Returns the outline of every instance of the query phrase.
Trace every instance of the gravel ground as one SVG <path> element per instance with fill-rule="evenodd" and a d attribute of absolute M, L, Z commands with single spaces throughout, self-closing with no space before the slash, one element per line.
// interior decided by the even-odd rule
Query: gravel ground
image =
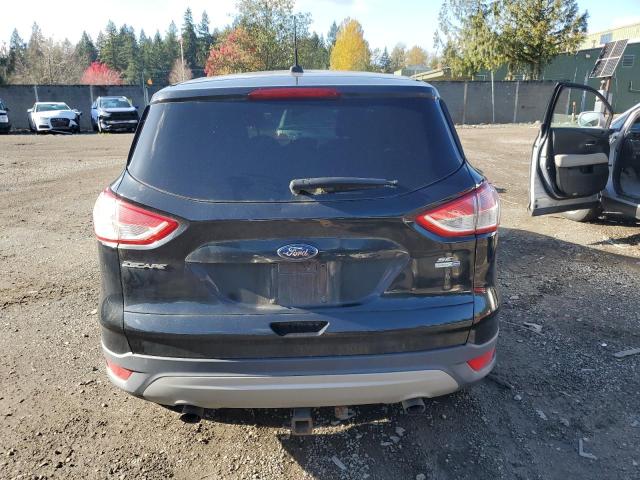
<path fill-rule="evenodd" d="M 527 168 L 535 127 L 523 126 L 465 128 L 460 131 L 467 155 L 500 189 L 503 202 L 500 261 L 503 308 L 498 364 L 493 374 L 474 388 L 428 402 L 425 416 L 409 417 L 396 405 L 358 407 L 352 420 L 336 423 L 329 408 L 316 411 L 316 435 L 304 438 L 288 437 L 288 411 L 232 410 L 214 412 L 198 425 L 181 424 L 175 413 L 127 395 L 112 387 L 105 376 L 97 326 L 98 269 L 90 215 L 97 193 L 120 172 L 131 140 L 131 135 L 0 136 L 0 392 L 0 478 L 215 479 L 219 478 L 416 479 L 640 479 L 640 355 L 617 359 L 613 353 L 640 345 L 640 266 L 640 224 L 612 219 L 581 225 L 557 216 L 530 218 L 526 211 Z"/>

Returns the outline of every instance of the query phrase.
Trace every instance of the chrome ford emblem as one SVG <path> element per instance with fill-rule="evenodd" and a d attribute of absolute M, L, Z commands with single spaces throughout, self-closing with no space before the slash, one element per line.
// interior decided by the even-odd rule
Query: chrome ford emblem
<path fill-rule="evenodd" d="M 290 244 L 280 247 L 277 251 L 277 255 L 285 259 L 295 261 L 301 261 L 310 259 L 318 255 L 319 252 L 317 248 L 307 244 Z"/>

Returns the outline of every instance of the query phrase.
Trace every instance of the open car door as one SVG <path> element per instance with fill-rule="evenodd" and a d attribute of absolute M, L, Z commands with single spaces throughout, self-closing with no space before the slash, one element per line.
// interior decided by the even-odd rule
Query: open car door
<path fill-rule="evenodd" d="M 599 92 L 588 86 L 569 83 L 559 83 L 555 88 L 533 148 L 530 173 L 529 208 L 533 216 L 595 207 L 600 203 L 599 194 L 606 186 L 609 175 L 609 128 L 612 118 L 612 109 L 608 102 Z"/>

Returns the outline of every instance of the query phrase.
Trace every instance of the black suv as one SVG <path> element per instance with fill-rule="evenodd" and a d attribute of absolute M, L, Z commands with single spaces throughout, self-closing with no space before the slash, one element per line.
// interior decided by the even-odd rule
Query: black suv
<path fill-rule="evenodd" d="M 110 381 L 126 391 L 150 401 L 200 414 L 203 408 L 248 407 L 304 407 L 403 402 L 407 409 L 424 410 L 422 398 L 447 394 L 484 377 L 494 366 L 497 332 L 496 250 L 500 203 L 495 189 L 466 161 L 452 121 L 434 86 L 391 75 L 314 71 L 301 74 L 278 72 L 199 79 L 166 88 L 156 93 L 142 116 L 124 172 L 99 196 L 93 212 L 103 278 L 99 313 Z"/>

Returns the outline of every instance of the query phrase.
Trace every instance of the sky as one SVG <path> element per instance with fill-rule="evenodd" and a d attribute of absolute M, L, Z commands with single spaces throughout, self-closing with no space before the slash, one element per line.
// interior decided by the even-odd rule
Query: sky
<path fill-rule="evenodd" d="M 24 40 L 28 39 L 34 21 L 38 23 L 46 36 L 59 40 L 67 38 L 74 43 L 85 29 L 94 39 L 110 18 L 119 26 L 125 22 L 138 30 L 143 29 L 147 35 L 153 35 L 157 29 L 163 34 L 172 20 L 180 27 L 185 9 L 190 6 L 197 24 L 204 9 L 208 12 L 212 27 L 223 27 L 233 19 L 235 0 L 67 0 L 60 2 L 49 0 L 28 0 L 23 3 L 19 1 L 0 0 L 0 43 L 8 42 L 12 31 L 16 27 Z M 441 0 L 296 0 L 296 11 L 311 13 L 313 22 L 311 29 L 326 35 L 334 19 L 337 23 L 347 17 L 355 18 L 363 25 L 365 37 L 373 48 L 391 48 L 399 42 L 409 46 L 418 45 L 433 51 L 433 35 L 437 27 L 437 18 Z M 578 0 L 581 10 L 589 10 L 589 31 L 593 32 L 640 21 L 640 0 Z"/>

